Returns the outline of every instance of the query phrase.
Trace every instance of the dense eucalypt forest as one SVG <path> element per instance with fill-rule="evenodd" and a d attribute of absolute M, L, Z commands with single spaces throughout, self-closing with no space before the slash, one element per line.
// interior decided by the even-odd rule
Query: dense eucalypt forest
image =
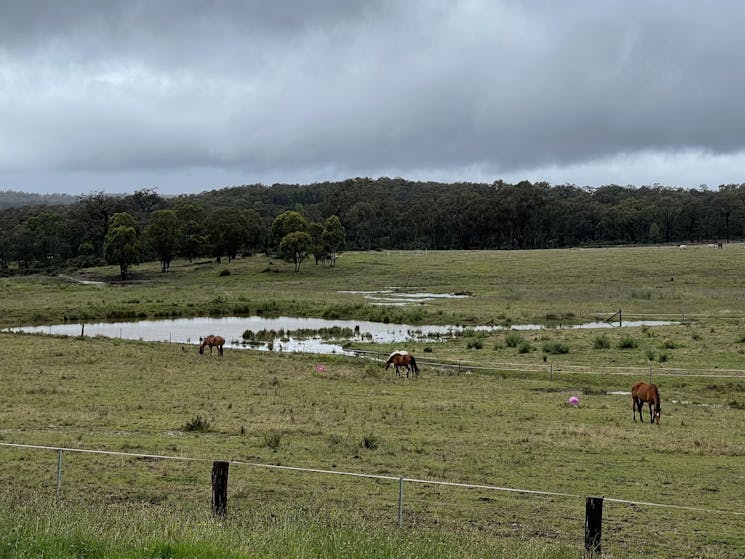
<path fill-rule="evenodd" d="M 298 185 L 251 185 L 225 188 L 192 195 L 165 197 L 149 187 L 121 197 L 94 191 L 67 204 L 36 203 L 0 209 L 0 267 L 5 274 L 101 264 L 119 264 L 123 278 L 132 264 L 159 259 L 164 272 L 174 257 L 228 259 L 256 252 L 272 252 L 295 264 L 296 271 L 307 257 L 314 257 L 316 264 L 334 265 L 336 255 L 345 250 L 398 249 L 531 249 L 620 244 L 728 242 L 745 238 L 745 184 L 720 185 L 717 190 L 607 185 L 597 188 L 524 182 L 510 184 L 498 181 L 491 184 L 415 182 L 397 178 L 356 178 L 343 181 Z"/>

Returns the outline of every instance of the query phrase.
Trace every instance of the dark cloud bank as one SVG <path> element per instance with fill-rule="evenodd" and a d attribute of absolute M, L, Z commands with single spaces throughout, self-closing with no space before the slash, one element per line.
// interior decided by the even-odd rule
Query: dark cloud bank
<path fill-rule="evenodd" d="M 95 189 L 125 191 L 146 186 L 168 193 L 204 190 L 232 184 L 329 181 L 352 176 L 392 176 L 449 181 L 542 180 L 580 184 L 668 184 L 672 186 L 741 182 L 745 159 L 745 112 L 741 109 L 745 76 L 745 5 L 739 2 L 585 1 L 552 2 L 406 1 L 350 2 L 193 1 L 65 2 L 31 0 L 1 4 L 0 18 L 0 189 L 83 192 Z"/>

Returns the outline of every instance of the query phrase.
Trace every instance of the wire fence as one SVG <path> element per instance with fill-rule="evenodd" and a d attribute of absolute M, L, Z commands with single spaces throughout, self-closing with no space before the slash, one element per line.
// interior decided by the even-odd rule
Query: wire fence
<path fill-rule="evenodd" d="M 289 502 L 301 509 L 309 510 L 322 506 L 357 512 L 359 517 L 402 527 L 438 526 L 445 529 L 458 530 L 469 527 L 488 534 L 524 538 L 544 538 L 569 545 L 579 545 L 583 528 L 587 531 L 587 517 L 583 518 L 582 503 L 596 498 L 615 508 L 603 519 L 605 544 L 621 549 L 629 542 L 638 541 L 648 531 L 649 541 L 659 541 L 659 534 L 652 533 L 651 514 L 669 519 L 670 531 L 662 545 L 680 540 L 682 545 L 700 532 L 697 523 L 715 521 L 726 534 L 740 534 L 745 526 L 745 510 L 710 508 L 698 505 L 666 503 L 608 497 L 597 498 L 575 493 L 438 480 L 411 477 L 261 463 L 242 460 L 215 461 L 203 458 L 13 443 L 0 443 L 0 447 L 19 452 L 44 451 L 56 453 L 55 484 L 57 501 L 64 501 L 63 476 L 90 477 L 92 470 L 99 479 L 87 480 L 86 494 L 98 491 L 110 497 L 114 492 L 105 473 L 107 468 L 118 472 L 118 482 L 125 486 L 119 499 L 130 498 L 136 472 L 121 473 L 125 460 L 144 476 L 147 469 L 153 477 L 147 479 L 164 491 L 174 490 L 174 477 L 188 486 L 195 499 L 208 499 L 207 466 L 213 466 L 213 505 L 214 501 L 214 466 L 219 463 L 232 466 L 230 511 L 258 506 L 270 507 Z M 62 457 L 67 454 L 90 458 L 83 464 Z M 152 499 L 153 488 L 143 487 L 141 497 Z M 18 469 L 17 476 L 39 475 L 38 470 L 26 471 Z M 89 463 L 94 455 L 110 461 L 104 463 Z M 156 469 L 156 464 L 163 464 L 166 472 Z M 290 479 L 294 475 L 304 476 L 302 480 Z M 112 465 L 110 459 L 121 461 Z"/>
<path fill-rule="evenodd" d="M 511 372 L 531 373 L 551 376 L 557 374 L 606 375 L 633 376 L 654 376 L 704 378 L 728 378 L 745 379 L 745 370 L 737 369 L 692 369 L 649 367 L 617 366 L 596 366 L 561 364 L 550 362 L 540 364 L 505 362 L 492 362 L 487 364 L 465 360 L 451 361 L 428 358 L 424 356 L 416 356 L 417 363 L 423 365 L 446 372 L 462 374 L 468 373 Z M 384 363 L 388 356 L 387 352 L 353 349 L 355 356 L 365 358 Z"/>

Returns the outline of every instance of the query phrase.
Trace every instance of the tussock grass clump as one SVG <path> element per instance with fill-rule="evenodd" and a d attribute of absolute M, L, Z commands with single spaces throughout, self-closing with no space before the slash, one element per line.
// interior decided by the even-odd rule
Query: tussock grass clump
<path fill-rule="evenodd" d="M 506 346 L 514 348 L 518 347 L 518 345 L 524 341 L 522 335 L 517 332 L 513 330 L 508 333 L 505 337 L 505 342 Z"/>
<path fill-rule="evenodd" d="M 545 353 L 557 355 L 560 354 L 565 354 L 569 353 L 569 347 L 567 343 L 559 341 L 546 341 L 543 345 L 543 350 Z"/>
<path fill-rule="evenodd" d="M 639 347 L 639 343 L 634 337 L 627 335 L 623 335 L 620 339 L 617 345 L 618 349 L 635 349 Z"/>
<path fill-rule="evenodd" d="M 282 434 L 276 430 L 272 430 L 264 433 L 262 438 L 264 446 L 272 450 L 273 452 L 277 452 L 280 447 L 282 440 Z"/>
<path fill-rule="evenodd" d="M 611 345 L 611 341 L 606 334 L 601 334 L 603 335 L 596 336 L 593 341 L 593 348 L 597 350 L 610 349 Z"/>
<path fill-rule="evenodd" d="M 365 367 L 362 370 L 362 378 L 371 379 L 379 379 L 385 376 L 386 373 L 392 371 L 392 368 L 387 371 L 385 370 L 385 366 L 381 364 L 371 363 L 366 363 Z"/>
<path fill-rule="evenodd" d="M 483 342 L 479 339 L 470 339 L 467 343 L 466 348 L 469 349 L 475 349 L 479 350 L 483 348 Z"/>
<path fill-rule="evenodd" d="M 375 433 L 371 432 L 364 435 L 361 445 L 364 448 L 371 450 L 375 450 L 379 448 L 380 442 L 378 437 Z"/>
<path fill-rule="evenodd" d="M 208 420 L 198 415 L 193 418 L 185 423 L 181 430 L 187 432 L 208 432 L 210 427 Z"/>

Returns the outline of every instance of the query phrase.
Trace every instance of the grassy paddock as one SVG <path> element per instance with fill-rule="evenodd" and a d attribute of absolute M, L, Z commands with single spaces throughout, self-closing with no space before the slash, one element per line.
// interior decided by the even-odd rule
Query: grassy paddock
<path fill-rule="evenodd" d="M 115 268 L 88 270 L 85 277 L 109 283 L 89 286 L 56 277 L 1 278 L 0 324 L 178 316 L 284 314 L 446 324 L 576 323 L 609 316 L 621 307 L 626 318 L 667 318 L 683 322 L 675 326 L 625 329 L 470 332 L 452 341 L 406 344 L 421 360 L 420 379 L 397 378 L 374 362 L 337 357 L 227 351 L 224 358 L 197 355 L 196 347 L 98 338 L 75 339 L 0 333 L 5 356 L 1 370 L 0 442 L 45 445 L 196 458 L 194 462 L 64 453 L 61 505 L 49 507 L 55 491 L 56 455 L 49 451 L 0 447 L 0 475 L 11 484 L 0 500 L 6 529 L 0 531 L 0 556 L 100 557 L 96 549 L 115 549 L 122 557 L 431 556 L 575 557 L 581 549 L 585 495 L 703 508 L 704 512 L 605 501 L 604 548 L 609 557 L 739 557 L 745 554 L 742 516 L 727 514 L 745 501 L 741 462 L 745 449 L 745 332 L 745 245 L 728 245 L 721 251 L 696 246 L 683 251 L 671 247 L 511 252 L 350 253 L 333 270 L 306 264 L 298 275 L 283 263 L 256 256 L 221 265 L 178 262 L 163 276 L 154 263 L 137 267 L 133 282 L 117 283 Z M 567 493 L 576 497 L 542 496 L 406 483 L 404 503 L 405 530 L 397 530 L 397 482 L 253 468 L 243 463 L 266 463 Z M 628 390 L 652 368 L 664 401 L 661 428 L 631 422 Z M 395 288 L 411 292 L 469 292 L 473 296 L 404 307 L 379 307 L 348 291 Z M 229 518 L 219 526 L 209 517 L 211 460 L 231 459 Z M 433 367 L 429 361 L 462 363 L 461 371 Z M 570 395 L 580 395 L 580 407 L 566 405 Z M 366 346 L 384 354 L 394 348 Z"/>
<path fill-rule="evenodd" d="M 456 375 L 425 368 L 420 379 L 400 379 L 365 360 L 233 351 L 221 358 L 198 355 L 195 347 L 116 340 L 0 334 L 0 343 L 13 352 L 0 377 L 5 393 L 0 442 L 48 445 L 198 458 L 200 463 L 66 453 L 63 460 L 62 508 L 85 511 L 90 507 L 110 507 L 108 524 L 96 529 L 78 526 L 82 539 L 118 538 L 117 516 L 127 524 L 143 510 L 184 511 L 209 516 L 211 460 L 225 459 L 569 493 L 578 498 L 537 496 L 405 483 L 404 532 L 397 532 L 397 482 L 259 469 L 238 463 L 231 466 L 229 524 L 256 526 L 252 539 L 278 528 L 255 523 L 255 516 L 304 519 L 286 533 L 289 556 L 327 556 L 321 534 L 336 535 L 331 520 L 342 512 L 349 523 L 339 537 L 344 546 L 381 546 L 396 557 L 395 546 L 413 546 L 411 556 L 500 556 L 493 551 L 507 545 L 504 555 L 561 557 L 581 550 L 585 495 L 699 507 L 709 510 L 732 511 L 744 498 L 741 470 L 745 419 L 742 409 L 728 405 L 733 398 L 745 401 L 745 380 L 669 377 L 659 381 L 663 397 L 663 427 L 631 422 L 629 397 L 606 392 L 628 390 L 633 378 L 611 375 L 493 373 Z M 611 557 L 643 556 L 638 538 L 651 542 L 648 551 L 656 556 L 737 557 L 745 550 L 742 516 L 609 503 L 605 507 L 604 544 Z M 2 478 L 11 481 L 15 492 L 54 498 L 57 455 L 49 451 L 0 448 Z M 199 532 L 163 540 L 147 536 L 147 514 L 133 550 L 199 540 Z M 254 549 L 227 530 L 220 535 L 214 557 L 225 550 Z M 46 532 L 52 542 L 65 530 L 61 518 L 50 514 Z M 457 552 L 462 534 L 476 534 L 472 551 Z M 373 537 L 355 538 L 356 526 L 374 527 Z M 431 540 L 444 541 L 441 555 L 429 553 Z M 15 510 L 23 500 L 5 496 L 5 507 Z M 580 408 L 567 406 L 567 397 L 580 394 Z M 284 556 L 275 548 L 257 552 L 257 556 Z M 121 556 L 134 552 L 125 540 Z M 395 545 L 384 546 L 385 538 L 394 538 Z"/>
<path fill-rule="evenodd" d="M 745 317 L 745 244 L 731 244 L 720 250 L 697 246 L 683 252 L 674 247 L 657 247 L 524 251 L 454 251 L 345 253 L 335 268 L 324 268 L 307 261 L 299 273 L 294 273 L 290 264 L 260 256 L 235 260 L 229 264 L 174 262 L 169 274 L 160 274 L 158 262 L 133 267 L 133 280 L 123 284 L 117 281 L 118 267 L 90 269 L 75 277 L 106 282 L 106 286 L 82 285 L 61 277 L 16 277 L 0 279 L 3 294 L 1 323 L 10 326 L 35 322 L 80 321 L 100 319 L 276 313 L 412 323 L 467 324 L 513 324 L 541 322 L 581 322 L 609 316 L 620 308 L 628 318 L 642 316 L 652 318 Z M 380 290 L 392 288 L 413 292 L 467 292 L 473 295 L 465 299 L 448 299 L 404 307 L 377 307 L 358 294 L 340 293 L 349 290 Z"/>
<path fill-rule="evenodd" d="M 332 557 L 383 559 L 407 557 L 463 558 L 497 557 L 524 559 L 566 559 L 576 556 L 575 550 L 549 542 L 532 542 L 498 541 L 468 530 L 458 533 L 449 533 L 438 530 L 402 531 L 383 528 L 376 524 L 354 519 L 339 512 L 309 516 L 288 507 L 268 514 L 260 511 L 230 515 L 226 520 L 219 520 L 204 512 L 186 508 L 176 509 L 150 505 L 123 504 L 82 506 L 72 505 L 57 506 L 49 500 L 17 493 L 3 495 L 0 505 L 0 530 L 5 536 L 0 539 L 0 556 L 27 559 L 42 557 L 53 559 L 77 559 L 81 557 L 102 557 L 118 559 L 156 558 L 181 559 L 207 558 L 218 559 L 297 557 L 327 558 Z"/>

